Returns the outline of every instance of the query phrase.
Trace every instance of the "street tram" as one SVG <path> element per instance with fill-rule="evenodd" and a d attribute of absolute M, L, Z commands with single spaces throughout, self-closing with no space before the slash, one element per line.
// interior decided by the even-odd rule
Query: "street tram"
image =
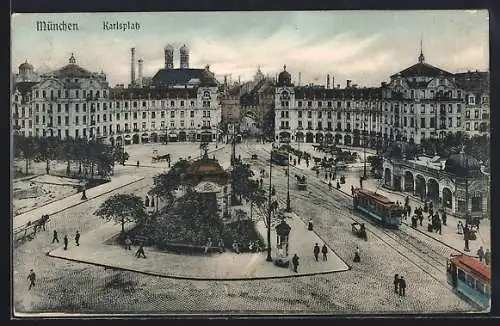
<path fill-rule="evenodd" d="M 398 228 L 401 223 L 402 210 L 403 208 L 399 206 L 388 198 L 380 194 L 378 194 L 369 190 L 357 188 L 354 192 L 353 199 L 353 205 L 355 209 L 362 212 L 372 220 L 384 226 L 392 228 Z"/>
<path fill-rule="evenodd" d="M 289 161 L 289 156 L 288 152 L 274 149 L 271 152 L 271 159 L 273 163 L 284 166 L 287 166 Z"/>
<path fill-rule="evenodd" d="M 458 295 L 463 297 L 467 300 L 483 308 L 488 308 L 490 305 L 491 290 L 490 275 L 490 266 L 477 260 L 473 257 L 462 254 L 456 254 L 450 256 L 447 261 L 447 281 Z"/>
<path fill-rule="evenodd" d="M 305 176 L 303 176 L 295 175 L 296 181 L 297 189 L 303 191 L 303 190 L 307 190 L 307 180 Z"/>

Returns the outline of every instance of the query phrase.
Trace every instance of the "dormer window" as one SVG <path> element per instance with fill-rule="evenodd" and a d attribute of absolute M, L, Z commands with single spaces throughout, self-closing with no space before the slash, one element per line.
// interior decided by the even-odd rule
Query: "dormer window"
<path fill-rule="evenodd" d="M 469 105 L 475 105 L 475 97 L 471 95 L 470 97 L 469 95 Z"/>

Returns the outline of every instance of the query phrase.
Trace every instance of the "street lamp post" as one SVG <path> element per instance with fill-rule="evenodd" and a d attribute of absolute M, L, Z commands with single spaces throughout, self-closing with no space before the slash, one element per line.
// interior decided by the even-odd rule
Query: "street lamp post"
<path fill-rule="evenodd" d="M 291 212 L 290 199 L 290 155 L 288 152 L 287 167 L 287 201 L 286 212 Z"/>
<path fill-rule="evenodd" d="M 272 177 L 271 179 L 272 171 L 272 154 L 270 154 L 269 176 L 269 184 L 268 201 L 268 205 L 267 226 L 267 256 L 266 261 L 270 262 L 272 261 L 271 252 L 271 203 L 272 181 Z"/>
<path fill-rule="evenodd" d="M 365 179 L 367 178 L 366 171 L 366 134 L 365 136 L 366 128 L 366 124 L 367 123 L 363 122 L 363 147 L 364 159 L 364 163 L 363 178 Z"/>

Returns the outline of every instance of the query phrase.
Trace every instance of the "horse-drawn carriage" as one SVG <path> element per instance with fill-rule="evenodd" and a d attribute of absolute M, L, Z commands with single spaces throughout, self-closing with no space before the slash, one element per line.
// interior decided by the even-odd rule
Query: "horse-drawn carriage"
<path fill-rule="evenodd" d="M 361 238 L 367 241 L 367 237 L 366 230 L 364 224 L 365 223 L 358 223 L 356 222 L 351 224 L 352 228 L 352 233 Z"/>
<path fill-rule="evenodd" d="M 163 161 L 167 161 L 170 162 L 170 154 L 160 155 L 159 155 L 157 150 L 154 150 L 153 152 L 152 163 Z"/>
<path fill-rule="evenodd" d="M 295 176 L 296 180 L 297 188 L 299 190 L 307 190 L 307 181 L 305 176 L 300 176 L 296 174 Z"/>

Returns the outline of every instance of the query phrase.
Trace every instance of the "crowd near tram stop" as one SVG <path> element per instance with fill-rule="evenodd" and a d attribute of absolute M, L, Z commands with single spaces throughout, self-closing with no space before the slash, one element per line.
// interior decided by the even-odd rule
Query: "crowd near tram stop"
<path fill-rule="evenodd" d="M 281 223 L 276 226 L 277 242 L 277 254 L 275 262 L 276 265 L 282 267 L 289 267 L 290 263 L 289 252 L 289 236 L 291 228 L 283 219 Z"/>

